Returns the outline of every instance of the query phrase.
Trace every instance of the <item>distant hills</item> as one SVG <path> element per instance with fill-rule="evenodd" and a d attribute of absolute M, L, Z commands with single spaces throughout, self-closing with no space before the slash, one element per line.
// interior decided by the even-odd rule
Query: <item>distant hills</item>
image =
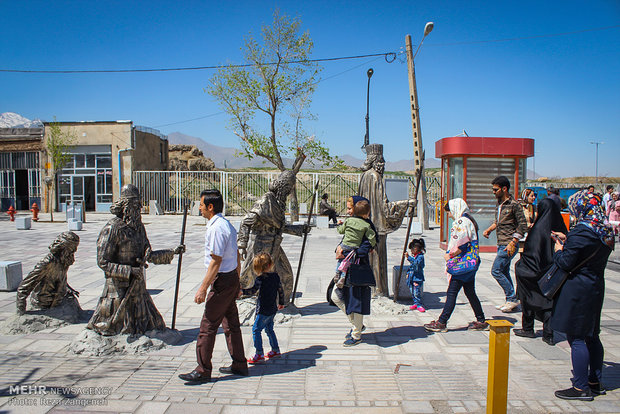
<path fill-rule="evenodd" d="M 170 144 L 180 144 L 193 145 L 203 151 L 205 157 L 210 158 L 215 164 L 217 168 L 230 168 L 234 169 L 247 168 L 270 167 L 273 166 L 261 158 L 257 158 L 250 160 L 244 157 L 238 157 L 234 155 L 241 150 L 233 147 L 224 147 L 211 144 L 201 138 L 188 135 L 178 132 L 174 132 L 167 135 Z M 413 160 L 386 161 L 386 171 L 413 171 Z M 343 155 L 339 155 L 346 165 L 353 167 L 360 167 L 364 160 L 348 154 Z M 426 168 L 439 168 L 441 164 L 439 160 L 433 158 L 426 160 Z M 284 158 L 284 163 L 288 166 L 292 165 L 293 159 Z M 307 161 L 303 164 L 305 168 L 311 168 L 311 166 Z M 321 165 L 314 164 L 316 169 L 321 168 Z"/>

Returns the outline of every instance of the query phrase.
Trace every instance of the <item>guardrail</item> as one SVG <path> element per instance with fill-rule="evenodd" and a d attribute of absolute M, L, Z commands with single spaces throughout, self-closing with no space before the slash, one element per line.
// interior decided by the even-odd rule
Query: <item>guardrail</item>
<path fill-rule="evenodd" d="M 166 213 L 182 213 L 184 204 L 199 199 L 201 191 L 208 188 L 218 188 L 224 197 L 225 211 L 226 215 L 244 215 L 263 194 L 268 191 L 269 183 L 278 176 L 280 172 L 244 172 L 210 171 L 199 172 L 191 171 L 135 171 L 133 181 L 140 191 L 143 205 L 148 206 L 150 200 L 156 200 Z M 319 189 L 316 195 L 314 213 L 317 213 L 321 195 L 327 192 L 330 204 L 343 216 L 346 211 L 346 201 L 349 196 L 357 193 L 361 173 L 307 173 L 301 172 L 297 174 L 296 191 L 298 203 L 304 203 L 308 206 L 313 195 L 315 182 L 319 181 Z M 427 189 L 430 217 L 434 221 L 434 205 L 440 194 L 439 181 L 438 177 L 425 177 Z M 385 178 L 409 178 L 409 195 L 412 196 L 414 191 L 414 177 L 407 177 L 386 175 Z"/>

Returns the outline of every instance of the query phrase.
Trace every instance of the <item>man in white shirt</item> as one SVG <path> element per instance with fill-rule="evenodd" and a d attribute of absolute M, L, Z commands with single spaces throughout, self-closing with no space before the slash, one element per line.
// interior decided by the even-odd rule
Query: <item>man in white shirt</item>
<path fill-rule="evenodd" d="M 236 301 L 240 287 L 239 277 L 240 259 L 237 249 L 237 233 L 234 227 L 222 216 L 223 200 L 221 193 L 217 190 L 204 190 L 201 194 L 200 212 L 208 221 L 205 236 L 205 260 L 206 274 L 195 296 L 195 303 L 200 304 L 206 301 L 204 314 L 201 323 L 196 347 L 198 365 L 192 372 L 178 376 L 188 384 L 208 383 L 211 379 L 212 364 L 211 359 L 218 327 L 222 325 L 226 339 L 228 349 L 233 361 L 230 366 L 221 367 L 219 371 L 226 374 L 233 374 L 247 376 L 248 372 L 247 362 L 245 356 Z M 211 289 L 207 297 L 207 291 L 210 286 Z"/>

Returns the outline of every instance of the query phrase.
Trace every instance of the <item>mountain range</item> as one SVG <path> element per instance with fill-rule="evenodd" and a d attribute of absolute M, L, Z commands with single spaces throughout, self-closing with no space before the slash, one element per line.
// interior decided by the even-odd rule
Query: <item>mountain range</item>
<path fill-rule="evenodd" d="M 43 123 L 38 119 L 32 120 L 32 121 L 16 113 L 10 112 L 0 113 L 0 128 L 39 128 L 43 127 Z"/>
<path fill-rule="evenodd" d="M 168 140 L 170 144 L 178 144 L 193 145 L 203 151 L 205 157 L 210 158 L 215 164 L 217 168 L 229 168 L 233 169 L 246 168 L 273 167 L 270 163 L 261 158 L 257 158 L 250 160 L 242 156 L 236 156 L 240 149 L 232 147 L 224 147 L 212 144 L 207 142 L 201 138 L 188 135 L 178 132 L 168 133 Z M 412 160 L 386 161 L 386 171 L 412 171 L 414 163 Z M 363 164 L 364 160 L 348 154 L 338 155 L 346 165 L 353 167 L 359 167 Z M 440 167 L 440 161 L 434 158 L 425 160 L 427 168 L 436 168 Z M 323 166 L 319 164 L 311 165 L 306 161 L 303 167 L 310 168 L 322 168 Z M 293 159 L 285 158 L 284 162 L 287 167 L 292 165 Z"/>

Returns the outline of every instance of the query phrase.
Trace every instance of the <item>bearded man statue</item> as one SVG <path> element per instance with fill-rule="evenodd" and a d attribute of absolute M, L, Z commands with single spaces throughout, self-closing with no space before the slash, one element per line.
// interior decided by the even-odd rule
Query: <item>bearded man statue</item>
<path fill-rule="evenodd" d="M 251 289 L 257 276 L 254 272 L 252 264 L 254 257 L 260 253 L 265 252 L 271 255 L 274 265 L 274 271 L 278 273 L 283 286 L 285 303 L 289 303 L 293 288 L 293 272 L 289 261 L 281 246 L 283 233 L 301 236 L 310 229 L 305 225 L 295 225 L 287 224 L 285 216 L 286 206 L 286 199 L 294 187 L 296 176 L 293 171 L 288 170 L 281 173 L 269 186 L 269 191 L 260 198 L 242 220 L 238 234 L 238 246 L 244 259 L 240 277 L 242 287 Z"/>
<path fill-rule="evenodd" d="M 79 238 L 75 233 L 68 231 L 60 234 L 49 247 L 49 252 L 22 281 L 17 289 L 16 304 L 18 314 L 24 314 L 26 310 L 26 301 L 29 295 L 32 310 L 46 310 L 70 302 L 75 305 L 76 309 L 80 309 L 77 299 L 78 293 L 67 284 L 67 273 L 69 268 L 74 262 L 74 256 L 79 243 Z"/>
<path fill-rule="evenodd" d="M 364 172 L 360 178 L 359 189 L 359 195 L 368 199 L 371 207 L 371 219 L 377 230 L 377 241 L 375 250 L 370 256 L 370 260 L 376 280 L 376 294 L 382 296 L 389 296 L 388 283 L 387 256 L 387 249 L 386 242 L 388 234 L 397 230 L 401 225 L 408 208 L 415 205 L 414 199 L 391 202 L 386 197 L 383 178 L 385 163 L 382 144 L 370 144 L 366 147 L 367 158 L 361 168 Z"/>
<path fill-rule="evenodd" d="M 104 288 L 94 313 L 86 328 L 93 330 L 102 335 L 133 334 L 142 334 L 151 330 L 164 330 L 166 325 L 146 288 L 145 271 L 148 262 L 155 264 L 169 264 L 175 255 L 186 250 L 182 244 L 175 249 L 152 251 L 141 217 L 142 205 L 138 189 L 134 185 L 128 184 L 121 189 L 120 199 L 111 206 L 110 210 L 115 216 L 102 228 L 97 241 L 97 263 L 104 272 L 106 278 Z"/>

